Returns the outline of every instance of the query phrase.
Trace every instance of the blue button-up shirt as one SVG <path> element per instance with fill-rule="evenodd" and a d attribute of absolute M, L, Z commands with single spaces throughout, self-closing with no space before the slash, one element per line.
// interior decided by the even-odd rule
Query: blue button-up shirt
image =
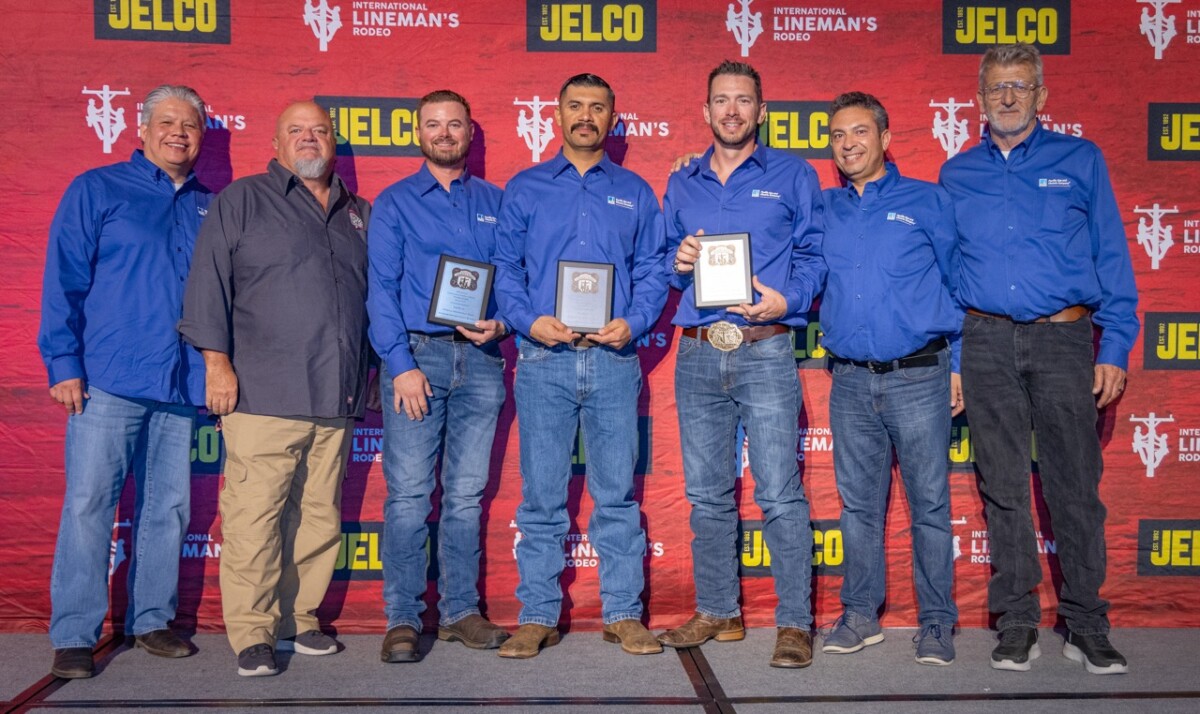
<path fill-rule="evenodd" d="M 939 337 L 946 337 L 952 345 L 952 369 L 958 372 L 959 344 L 963 314 L 952 299 L 958 259 L 953 206 L 947 193 L 937 185 L 902 176 L 894 164 L 887 163 L 885 176 L 866 185 L 861 196 L 852 185 L 824 190 L 826 204 L 823 255 L 829 270 L 820 310 L 823 345 L 837 356 L 859 361 L 889 361 L 909 355 Z"/>
<path fill-rule="evenodd" d="M 178 190 L 170 177 L 136 149 L 129 161 L 88 171 L 75 179 L 66 190 L 50 227 L 38 343 L 52 385 L 74 378 L 118 396 L 199 405 L 205 401 L 203 361 L 198 352 L 182 340 L 176 329 L 197 233 L 213 194 L 191 174 Z"/>
<path fill-rule="evenodd" d="M 555 314 L 558 260 L 614 263 L 612 318 L 626 319 L 634 341 L 651 328 L 661 313 L 666 297 L 666 277 L 663 267 L 665 244 L 662 214 L 656 196 L 644 179 L 612 162 L 606 155 L 582 176 L 560 151 L 552 160 L 525 170 L 513 177 L 506 186 L 501 211 L 495 262 L 497 269 L 495 290 L 502 316 L 522 335 L 529 338 L 531 325 L 538 317 Z"/>
<path fill-rule="evenodd" d="M 374 203 L 368 235 L 369 283 L 367 306 L 370 319 L 369 335 L 372 344 L 393 376 L 417 368 L 408 344 L 408 331 L 441 334 L 453 332 L 453 328 L 427 321 L 431 299 L 434 292 L 440 256 L 444 254 L 490 264 L 496 247 L 496 231 L 502 192 L 498 187 L 467 173 L 451 182 L 449 191 L 444 189 L 424 163 L 417 172 L 384 190 Z M 496 306 L 494 298 L 488 308 L 487 319 L 496 317 Z"/>
<path fill-rule="evenodd" d="M 1094 310 L 1093 320 L 1103 329 L 1097 361 L 1125 369 L 1140 327 L 1136 314 L 1137 296 L 1127 240 L 1102 153 L 1091 141 L 1050 132 L 1036 124 L 1033 133 L 1004 157 L 999 147 L 987 136 L 981 144 L 949 160 L 942 168 L 940 182 L 954 200 L 961 255 L 957 298 L 963 306 L 1027 321 L 1054 314 L 1071 305 L 1083 305 Z"/>
<path fill-rule="evenodd" d="M 806 315 L 822 285 L 826 269 L 820 254 L 823 232 L 823 203 L 817 176 L 807 161 L 761 145 L 722 184 L 710 165 L 713 148 L 670 177 L 664 200 L 668 246 L 666 260 L 668 272 L 683 238 L 703 229 L 707 235 L 749 232 L 752 269 L 762 283 L 781 293 L 787 302 L 787 312 L 778 322 L 799 328 L 807 324 Z M 722 319 L 746 326 L 745 318 L 724 308 L 695 308 L 693 273 L 671 275 L 671 285 L 683 291 L 673 323 L 685 327 L 707 325 Z M 762 297 L 755 291 L 755 302 Z"/>

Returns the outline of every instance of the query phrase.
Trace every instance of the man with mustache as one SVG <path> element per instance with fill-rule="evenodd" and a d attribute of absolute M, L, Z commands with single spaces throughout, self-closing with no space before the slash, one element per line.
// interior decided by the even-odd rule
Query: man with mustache
<path fill-rule="evenodd" d="M 65 446 L 66 489 L 50 584 L 51 604 L 50 638 L 55 651 L 52 674 L 65 678 L 85 678 L 94 675 L 93 653 L 108 607 L 109 550 L 115 511 L 125 478 L 132 468 L 138 495 L 128 576 L 128 605 L 123 624 L 137 646 L 162 657 L 188 657 L 193 649 L 168 627 L 176 612 L 180 551 L 189 518 L 192 435 L 197 406 L 203 401 L 203 361 L 175 330 L 195 238 L 213 196 L 193 173 L 206 127 L 205 105 L 193 88 L 166 84 L 151 91 L 144 102 L 139 133 L 143 146 L 126 162 L 89 171 L 70 183 L 50 227 L 38 344 L 49 374 L 51 397 L 65 408 L 68 417 Z"/>
<path fill-rule="evenodd" d="M 587 488 L 594 504 L 587 537 L 599 553 L 604 640 L 618 643 L 630 654 L 660 653 L 662 648 L 641 623 L 645 538 L 632 482 L 638 447 L 637 402 L 643 380 L 635 341 L 655 324 L 666 298 L 662 215 L 653 191 L 643 179 L 612 162 L 604 153 L 606 137 L 617 121 L 612 88 L 596 74 L 579 74 L 567 80 L 560 90 L 556 119 L 563 135 L 563 149 L 551 160 L 517 174 L 506 187 L 498 234 L 496 291 L 501 313 L 520 335 L 515 391 L 520 436 L 522 499 L 515 518 L 522 537 L 515 550 L 521 580 L 516 593 L 522 604 L 517 633 L 499 648 L 502 657 L 528 658 L 559 641 L 558 623 L 562 599 L 559 578 L 564 567 L 563 545 L 569 526 L 567 504 L 572 448 L 581 424 L 587 458 Z M 580 335 L 555 317 L 559 260 L 612 264 L 612 319 L 594 334 Z"/>
<path fill-rule="evenodd" d="M 313 102 L 301 102 L 288 106 L 279 117 L 273 144 L 277 154 L 264 173 L 235 181 L 218 196 L 198 238 L 179 328 L 185 339 L 202 351 L 207 369 L 206 402 L 210 412 L 220 416 L 227 453 L 220 499 L 223 543 L 220 576 L 224 621 L 242 676 L 276 675 L 275 648 L 313 656 L 336 653 L 339 643 L 321 631 L 315 614 L 331 579 L 341 540 L 340 496 L 355 418 L 363 414 L 367 368 L 366 233 L 369 205 L 351 192 L 334 171 L 335 139 L 328 112 Z"/>
<path fill-rule="evenodd" d="M 474 329 L 429 322 L 430 302 L 437 288 L 439 261 L 442 255 L 488 263 L 496 249 L 496 227 L 502 193 L 498 187 L 470 174 L 465 163 L 474 133 L 468 101 L 456 92 L 440 89 L 421 98 L 417 109 L 420 146 L 425 160 L 418 172 L 385 189 L 376 200 L 370 224 L 368 309 L 371 341 L 382 360 L 381 392 L 384 424 L 383 469 L 389 494 L 384 507 L 383 569 L 387 631 L 380 657 L 385 662 L 415 662 L 421 658 L 417 647 L 426 588 L 428 519 L 435 485 L 435 464 L 441 454 L 441 498 L 438 535 L 440 638 L 476 649 L 496 649 L 509 635 L 480 615 L 477 582 L 479 578 L 481 499 L 487 483 L 496 421 L 505 396 L 499 341 L 508 333 L 491 300 L 485 319 L 475 322 Z M 476 277 L 475 289 L 483 289 L 482 277 Z"/>
<path fill-rule="evenodd" d="M 1031 425 L 1036 435 L 1040 483 L 1056 540 L 1061 579 L 1058 610 L 1069 629 L 1062 653 L 1095 674 L 1125 673 L 1128 662 L 1109 642 L 1108 602 L 1099 596 L 1106 572 L 1105 509 L 1098 490 L 1103 469 L 1096 411 L 1117 401 L 1125 387 L 1128 355 L 1138 335 L 1137 293 L 1123 224 L 1102 153 L 1091 141 L 1043 130 L 1037 115 L 1048 100 L 1040 52 L 1029 44 L 990 47 L 980 62 L 978 100 L 988 118 L 988 132 L 980 144 L 945 163 L 939 180 L 954 201 L 961 260 L 957 299 L 966 309 L 962 342 L 962 382 L 986 512 L 993 572 L 988 591 L 989 609 L 999 615 L 1000 642 L 990 655 L 992 668 L 1026 672 L 1040 653 L 1037 630 L 1042 615 L 1036 588 L 1042 577 L 1030 501 Z M 1101 328 L 1098 355 L 1093 349 L 1093 323 Z"/>
<path fill-rule="evenodd" d="M 766 116 L 759 73 L 746 63 L 725 61 L 710 73 L 703 112 L 714 136 L 713 144 L 700 158 L 671 176 L 664 201 L 673 286 L 683 291 L 673 323 L 683 328 L 678 347 L 675 384 L 687 495 L 690 505 L 697 612 L 688 622 L 659 636 L 661 643 L 676 648 L 695 647 L 709 640 L 730 641 L 743 639 L 737 563 L 738 508 L 734 496 L 740 452 L 735 436 L 739 419 L 747 433 L 755 499 L 763 511 L 763 532 L 772 556 L 771 569 L 779 602 L 775 614 L 777 637 L 771 667 L 803 668 L 812 664 L 810 586 L 813 541 L 808 506 L 799 474 L 797 459 L 800 390 L 790 331 L 807 324 L 806 315 L 823 282 L 825 267 L 820 255 L 823 207 L 816 174 L 807 162 L 757 143 L 757 128 Z M 726 308 L 697 308 L 693 275 L 701 249 L 696 235 L 749 232 L 755 302 Z"/>

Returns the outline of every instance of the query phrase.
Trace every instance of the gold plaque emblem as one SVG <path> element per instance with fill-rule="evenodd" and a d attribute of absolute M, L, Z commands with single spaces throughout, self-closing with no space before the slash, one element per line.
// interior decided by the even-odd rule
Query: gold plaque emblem
<path fill-rule="evenodd" d="M 736 349 L 743 343 L 743 333 L 734 323 L 722 320 L 709 325 L 707 334 L 708 340 L 713 347 L 721 351 L 731 351 Z"/>

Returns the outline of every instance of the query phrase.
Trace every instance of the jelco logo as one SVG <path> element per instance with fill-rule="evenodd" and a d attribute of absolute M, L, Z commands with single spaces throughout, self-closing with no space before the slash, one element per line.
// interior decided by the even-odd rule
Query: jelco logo
<path fill-rule="evenodd" d="M 1149 312 L 1145 314 L 1143 334 L 1143 368 L 1147 370 L 1200 370 L 1200 313 L 1188 312 Z"/>
<path fill-rule="evenodd" d="M 842 575 L 845 554 L 843 539 L 839 520 L 812 520 L 813 545 L 812 568 L 817 575 Z M 762 522 L 746 520 L 739 523 L 739 574 L 744 577 L 764 577 L 770 575 L 771 555 L 764 535 Z"/>
<path fill-rule="evenodd" d="M 340 543 L 333 576 L 333 580 L 383 580 L 382 545 L 384 524 L 380 522 L 343 522 Z M 438 564 L 436 558 L 438 539 L 438 522 L 428 522 L 429 535 L 424 546 L 424 550 L 428 565 L 427 576 L 429 580 L 436 580 L 438 576 Z"/>
<path fill-rule="evenodd" d="M 375 156 L 420 156 L 417 116 L 418 98 L 406 98 L 316 96 L 313 100 L 327 109 L 334 126 L 338 155 Z"/>
<path fill-rule="evenodd" d="M 94 0 L 94 35 L 95 39 L 230 44 L 230 0 Z"/>
<path fill-rule="evenodd" d="M 1195 161 L 1200 160 L 1200 104 L 1190 103 L 1150 103 L 1149 107 L 1148 130 L 1148 160 L 1184 160 Z"/>
<path fill-rule="evenodd" d="M 537 0 L 527 0 L 527 52 L 655 52 L 657 48 L 657 0 L 583 0 L 573 3 L 544 2 Z"/>
<path fill-rule="evenodd" d="M 1140 520 L 1138 531 L 1138 575 L 1191 576 L 1200 575 L 1200 520 Z"/>
<path fill-rule="evenodd" d="M 983 54 L 990 46 L 1019 43 L 1035 44 L 1043 54 L 1070 54 L 1070 5 L 1068 0 L 998 0 L 975 2 L 963 2 L 959 0 L 943 0 L 943 54 Z"/>
<path fill-rule="evenodd" d="M 828 107 L 828 101 L 780 101 L 767 103 L 767 116 L 759 131 L 759 138 L 766 145 L 808 158 L 831 158 Z"/>
<path fill-rule="evenodd" d="M 824 334 L 819 323 L 819 313 L 814 311 L 808 313 L 806 317 L 807 321 L 805 328 L 792 329 L 793 348 L 798 367 L 802 369 L 825 369 L 827 360 L 828 352 L 821 344 L 821 338 Z"/>

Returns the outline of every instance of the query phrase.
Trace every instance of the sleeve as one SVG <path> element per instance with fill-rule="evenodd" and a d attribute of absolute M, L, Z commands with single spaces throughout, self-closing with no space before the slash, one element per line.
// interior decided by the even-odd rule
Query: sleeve
<path fill-rule="evenodd" d="M 1110 364 L 1127 370 L 1129 353 L 1135 344 L 1140 328 L 1140 322 L 1136 313 L 1138 298 L 1127 239 L 1105 162 L 1097 148 L 1093 168 L 1093 190 L 1088 215 L 1088 223 L 1093 259 L 1101 290 L 1101 303 L 1093 319 L 1102 329 L 1097 363 Z"/>
<path fill-rule="evenodd" d="M 666 245 L 664 218 L 656 197 L 648 185 L 643 185 L 639 207 L 638 231 L 634 245 L 631 304 L 626 318 L 632 335 L 631 341 L 635 342 L 655 324 L 665 304 L 667 289 L 667 278 L 664 260 Z"/>
<path fill-rule="evenodd" d="M 393 377 L 400 375 L 417 367 L 408 344 L 408 333 L 400 305 L 400 294 L 404 273 L 404 248 L 405 236 L 401 213 L 393 194 L 386 192 L 377 201 L 368 226 L 368 285 L 367 308 L 370 323 L 368 333 L 371 344 Z"/>
<path fill-rule="evenodd" d="M 801 315 L 807 312 L 824 285 L 827 268 L 821 251 L 824 233 L 824 203 L 815 171 L 805 163 L 801 171 L 797 171 L 796 182 L 797 207 L 792 227 L 792 254 L 789 280 L 782 293 L 787 302 L 788 312 L 786 317 Z"/>
<path fill-rule="evenodd" d="M 539 316 L 534 312 L 527 288 L 527 272 L 524 258 L 528 233 L 528 212 L 522 204 L 521 191 L 510 182 L 504 193 L 501 205 L 497 235 L 497 246 L 494 262 L 497 268 L 494 289 L 500 314 L 505 316 L 506 323 L 522 335 L 528 337 L 533 323 Z"/>
<path fill-rule="evenodd" d="M 106 203 L 101 182 L 89 180 L 87 176 L 80 176 L 70 184 L 60 202 L 50 227 L 43 283 L 40 323 L 37 342 L 48 373 L 50 387 L 67 379 L 85 378 L 83 363 L 83 348 L 84 302 L 92 286 L 103 216 L 98 207 Z"/>
<path fill-rule="evenodd" d="M 692 284 L 694 273 L 676 274 L 673 269 L 675 256 L 683 240 L 687 235 L 685 228 L 678 222 L 677 213 L 674 207 L 678 200 L 676 196 L 682 193 L 682 180 L 678 171 L 670 177 L 663 201 L 663 210 L 666 235 L 666 248 L 664 254 L 664 270 L 670 286 L 682 291 Z"/>
<path fill-rule="evenodd" d="M 960 262 L 956 223 L 953 203 L 945 189 L 938 186 L 934 190 L 936 200 L 935 207 L 937 214 L 931 239 L 936 261 L 944 284 L 955 308 L 965 319 L 965 314 L 957 299 L 957 291 Z M 959 329 L 952 334 L 947 335 L 951 350 L 951 371 L 960 374 L 961 346 L 961 331 L 962 319 L 958 321 Z"/>
<path fill-rule="evenodd" d="M 213 203 L 198 233 L 184 298 L 182 317 L 178 329 L 185 340 L 199 350 L 209 350 L 230 354 L 232 350 L 232 332 L 231 321 L 234 292 L 233 279 L 233 254 L 240 240 L 242 231 L 242 212 L 235 199 L 236 193 L 226 189 Z"/>

